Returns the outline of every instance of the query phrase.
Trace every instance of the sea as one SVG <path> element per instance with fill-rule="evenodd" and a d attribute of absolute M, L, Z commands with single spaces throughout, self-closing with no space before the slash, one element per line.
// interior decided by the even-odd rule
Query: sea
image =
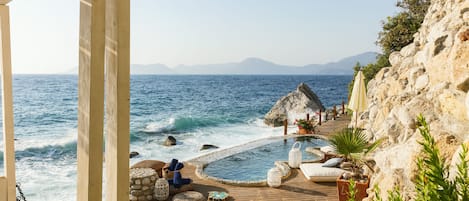
<path fill-rule="evenodd" d="M 130 135 L 131 141 L 130 151 L 137 151 L 140 155 L 129 160 L 131 164 L 146 159 L 169 161 L 174 158 L 184 161 L 208 153 L 214 150 L 199 151 L 202 144 L 212 144 L 224 149 L 261 138 L 283 135 L 283 128 L 274 128 L 264 125 L 263 118 L 279 98 L 294 90 L 303 81 L 315 92 L 326 107 L 338 105 L 347 100 L 348 84 L 353 76 L 283 75 L 131 75 Z M 32 201 L 53 201 L 76 200 L 77 126 L 78 77 L 74 75 L 13 75 L 13 82 L 16 163 L 17 179 L 27 200 Z M 177 146 L 167 147 L 162 145 L 166 137 L 171 135 L 177 139 Z M 0 155 L 0 175 L 3 175 L 3 152 Z M 1 152 L 4 144 L 0 143 Z M 0 141 L 3 142 L 3 136 L 0 136 Z"/>

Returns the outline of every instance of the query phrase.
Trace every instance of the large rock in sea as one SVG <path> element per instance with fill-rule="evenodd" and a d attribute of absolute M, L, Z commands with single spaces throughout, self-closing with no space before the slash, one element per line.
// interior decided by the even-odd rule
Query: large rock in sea
<path fill-rule="evenodd" d="M 294 122 L 297 118 L 305 118 L 307 113 L 312 115 L 320 109 L 324 111 L 325 109 L 318 97 L 305 83 L 300 83 L 296 90 L 292 92 L 278 100 L 271 110 L 265 115 L 264 119 L 264 123 L 270 126 L 282 126 L 285 119 L 287 119 L 290 124 Z"/>

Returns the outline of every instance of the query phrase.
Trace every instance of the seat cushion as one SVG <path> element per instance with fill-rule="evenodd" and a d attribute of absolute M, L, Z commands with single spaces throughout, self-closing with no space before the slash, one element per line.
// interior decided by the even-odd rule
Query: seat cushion
<path fill-rule="evenodd" d="M 307 179 L 316 182 L 332 182 L 336 181 L 337 178 L 345 172 L 347 172 L 348 171 L 339 168 L 331 167 L 323 167 L 321 166 L 325 163 L 304 163 L 300 165 L 300 168 L 304 175 Z"/>

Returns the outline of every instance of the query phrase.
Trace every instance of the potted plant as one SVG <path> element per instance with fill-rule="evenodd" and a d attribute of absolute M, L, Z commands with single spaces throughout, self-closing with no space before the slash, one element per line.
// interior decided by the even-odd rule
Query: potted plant
<path fill-rule="evenodd" d="M 298 126 L 299 131 L 297 132 L 300 134 L 310 134 L 314 133 L 314 132 L 316 125 L 314 121 L 312 120 L 300 119 L 296 119 L 294 123 Z"/>
<path fill-rule="evenodd" d="M 337 179 L 337 184 L 340 201 L 344 201 L 349 199 L 350 192 L 349 191 L 350 180 L 354 180 L 356 189 L 355 200 L 361 200 L 367 196 L 366 190 L 369 186 L 369 177 L 363 174 L 363 169 L 364 165 L 368 165 L 365 160 L 366 155 L 376 149 L 382 140 L 378 140 L 373 143 L 368 143 L 367 138 L 362 129 L 352 128 L 345 128 L 329 138 L 330 143 L 335 149 L 337 154 L 341 155 L 350 165 L 351 173 L 346 173 Z"/>

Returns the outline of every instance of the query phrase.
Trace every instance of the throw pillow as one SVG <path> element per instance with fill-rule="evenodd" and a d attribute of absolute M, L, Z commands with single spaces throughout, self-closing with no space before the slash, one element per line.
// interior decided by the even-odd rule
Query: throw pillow
<path fill-rule="evenodd" d="M 332 158 L 328 160 L 321 166 L 324 167 L 338 167 L 343 160 L 342 158 Z"/>

